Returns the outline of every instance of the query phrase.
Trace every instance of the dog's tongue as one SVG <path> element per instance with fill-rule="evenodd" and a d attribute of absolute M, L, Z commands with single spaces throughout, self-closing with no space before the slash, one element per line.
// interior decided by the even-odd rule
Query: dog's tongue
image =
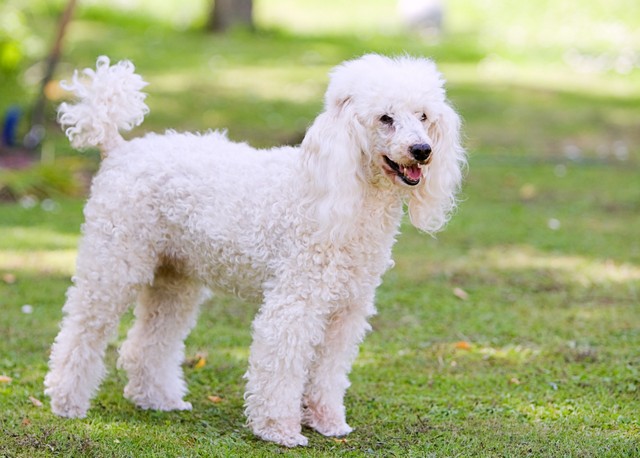
<path fill-rule="evenodd" d="M 421 177 L 421 169 L 416 165 L 412 165 L 414 166 L 407 167 L 403 167 L 403 172 L 405 176 L 413 181 L 418 181 Z"/>

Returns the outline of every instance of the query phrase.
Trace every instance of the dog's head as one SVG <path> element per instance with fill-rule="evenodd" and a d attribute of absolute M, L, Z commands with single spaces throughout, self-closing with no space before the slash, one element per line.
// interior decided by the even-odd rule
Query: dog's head
<path fill-rule="evenodd" d="M 392 192 L 398 192 L 407 199 L 411 221 L 417 228 L 433 233 L 443 227 L 456 203 L 456 194 L 460 186 L 465 158 L 464 151 L 460 144 L 460 119 L 446 100 L 442 77 L 431 60 L 406 57 L 389 58 L 377 55 L 366 55 L 358 59 L 344 63 L 333 70 L 325 99 L 325 111 L 316 120 L 304 139 L 303 146 L 314 166 L 325 167 L 327 196 L 345 193 L 350 196 L 360 196 L 366 186 L 386 187 Z M 334 209 L 331 217 L 338 218 L 341 207 L 345 214 L 351 210 L 346 205 L 337 206 L 330 204 Z"/>

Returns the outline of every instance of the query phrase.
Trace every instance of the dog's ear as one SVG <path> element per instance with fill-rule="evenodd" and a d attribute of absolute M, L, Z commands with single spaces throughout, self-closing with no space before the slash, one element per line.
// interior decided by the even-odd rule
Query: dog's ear
<path fill-rule="evenodd" d="M 307 132 L 301 146 L 303 153 L 303 168 L 307 178 L 306 197 L 309 201 L 310 217 L 317 222 L 320 235 L 336 242 L 352 232 L 351 227 L 363 196 L 364 183 L 362 162 L 367 148 L 366 132 L 353 110 L 351 98 L 347 96 L 342 96 L 333 100 L 326 100 L 326 110 L 317 117 Z"/>
<path fill-rule="evenodd" d="M 460 133 L 461 121 L 459 116 L 449 105 L 445 103 L 441 112 L 434 123 L 429 128 L 429 135 L 432 139 L 432 160 L 423 173 L 423 183 L 411 193 L 408 204 L 410 220 L 414 226 L 428 233 L 434 233 L 441 229 L 448 221 L 457 201 L 456 196 L 461 185 L 463 169 L 466 165 L 465 153 L 460 141 Z"/>

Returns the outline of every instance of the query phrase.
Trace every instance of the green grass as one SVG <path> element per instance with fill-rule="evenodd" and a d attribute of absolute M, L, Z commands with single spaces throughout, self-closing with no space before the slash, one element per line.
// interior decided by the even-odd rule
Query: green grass
<path fill-rule="evenodd" d="M 447 229 L 435 239 L 406 226 L 395 249 L 396 268 L 387 273 L 377 295 L 378 314 L 355 364 L 346 401 L 349 422 L 356 430 L 342 442 L 306 430 L 311 446 L 292 451 L 258 441 L 244 426 L 242 393 L 254 306 L 224 295 L 208 303 L 187 343 L 187 359 L 206 355 L 205 367 L 185 366 L 192 412 L 166 413 L 139 411 L 121 397 L 126 376 L 115 368 L 116 351 L 132 318 L 128 315 L 106 354 L 110 371 L 86 420 L 61 420 L 50 413 L 42 387 L 49 347 L 58 329 L 65 291 L 70 282 L 82 213 L 82 199 L 62 196 L 59 188 L 40 184 L 41 193 L 54 201 L 0 204 L 0 373 L 13 379 L 0 385 L 0 456 L 470 456 L 628 457 L 640 455 L 640 237 L 640 130 L 640 69 L 625 74 L 609 69 L 587 73 L 567 62 L 567 50 L 577 50 L 584 56 L 615 56 L 621 40 L 638 53 L 640 43 L 635 27 L 640 20 L 637 1 L 583 2 L 578 15 L 560 15 L 572 2 L 542 2 L 539 10 L 495 0 L 479 8 L 460 1 L 450 1 L 446 35 L 435 41 L 401 33 L 388 2 L 371 2 L 365 16 L 360 2 L 349 2 L 348 33 L 312 1 L 313 16 L 290 0 L 274 0 L 272 9 L 259 5 L 260 30 L 255 36 L 239 31 L 226 36 L 203 35 L 196 27 L 204 21 L 193 5 L 179 13 L 170 3 L 139 1 L 142 9 L 129 11 L 82 5 L 70 30 L 58 77 L 67 79 L 73 68 L 93 65 L 98 54 L 131 59 L 148 81 L 150 115 L 136 135 L 146 130 L 229 128 L 230 137 L 261 146 L 298 142 L 320 107 L 329 69 L 340 61 L 369 51 L 433 55 L 447 79 L 450 97 L 464 118 L 470 166 L 460 207 Z M 6 77 L 0 91 L 0 109 L 33 96 L 34 87 Z M 52 124 L 46 145 L 49 160 L 78 158 Z M 33 2 L 28 21 L 44 35 L 52 30 L 53 6 Z M 551 33 L 565 23 L 574 31 L 587 22 L 594 33 Z M 29 176 L 9 176 L 12 180 L 28 192 Z M 20 75 L 28 75 L 34 59 L 26 57 Z M 224 399 L 218 404 L 207 399 L 214 395 Z"/>

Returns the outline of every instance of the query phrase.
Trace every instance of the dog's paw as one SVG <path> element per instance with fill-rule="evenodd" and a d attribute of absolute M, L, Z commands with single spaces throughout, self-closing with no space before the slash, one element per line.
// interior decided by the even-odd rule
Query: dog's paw
<path fill-rule="evenodd" d="M 300 433 L 287 434 L 277 430 L 264 430 L 259 432 L 255 432 L 257 436 L 264 440 L 268 441 L 273 442 L 280 445 L 291 448 L 299 446 L 304 446 L 308 445 L 308 440 L 305 436 Z"/>
<path fill-rule="evenodd" d="M 322 422 L 315 420 L 311 421 L 305 421 L 304 425 L 309 427 L 321 434 L 328 437 L 338 437 L 345 436 L 352 432 L 353 430 L 346 422 L 342 421 L 338 421 L 332 422 L 326 421 Z"/>
<path fill-rule="evenodd" d="M 315 430 L 322 435 L 330 437 L 336 437 L 345 436 L 354 430 L 346 423 L 342 409 L 338 412 L 331 412 L 328 408 L 317 407 L 313 408 L 308 406 L 303 411 L 302 420 L 302 424 Z"/>
<path fill-rule="evenodd" d="M 308 445 L 308 440 L 305 436 L 301 434 L 301 427 L 298 420 L 292 420 L 288 421 L 284 420 L 279 421 L 273 420 L 268 420 L 259 426 L 254 422 L 250 422 L 254 434 L 264 440 L 276 443 L 288 447 L 304 446 Z"/>
<path fill-rule="evenodd" d="M 291 435 L 287 435 L 267 433 L 267 434 L 260 436 L 262 439 L 279 444 L 280 445 L 291 448 L 299 446 L 308 446 L 308 439 L 303 435 L 299 433 Z"/>
<path fill-rule="evenodd" d="M 314 429 L 319 433 L 325 436 L 330 437 L 339 437 L 346 436 L 354 430 L 347 423 L 343 422 L 340 424 L 318 424 L 311 426 Z"/>
<path fill-rule="evenodd" d="M 152 385 L 146 384 L 135 384 L 130 382 L 124 389 L 124 397 L 132 402 L 138 407 L 144 410 L 173 411 L 192 410 L 192 404 L 182 399 L 183 393 L 178 391 L 174 392 L 168 392 Z"/>
<path fill-rule="evenodd" d="M 192 410 L 192 403 L 181 400 L 163 400 L 143 398 L 133 399 L 129 399 L 138 407 L 144 410 L 171 411 L 185 411 Z"/>
<path fill-rule="evenodd" d="M 171 402 L 158 404 L 157 407 L 148 407 L 151 409 L 163 411 L 188 411 L 192 410 L 192 403 L 180 400 Z"/>
<path fill-rule="evenodd" d="M 52 399 L 51 404 L 51 409 L 54 414 L 61 417 L 68 418 L 85 418 L 87 414 L 89 407 L 89 403 L 85 403 L 77 404 L 69 401 L 63 402 L 56 400 Z"/>
<path fill-rule="evenodd" d="M 90 405 L 89 395 L 74 385 L 69 383 L 63 383 L 63 377 L 58 375 L 60 371 L 56 372 L 51 371 L 47 374 L 44 381 L 45 388 L 44 394 L 50 398 L 51 409 L 54 414 L 61 417 L 70 418 L 85 418 Z"/>

